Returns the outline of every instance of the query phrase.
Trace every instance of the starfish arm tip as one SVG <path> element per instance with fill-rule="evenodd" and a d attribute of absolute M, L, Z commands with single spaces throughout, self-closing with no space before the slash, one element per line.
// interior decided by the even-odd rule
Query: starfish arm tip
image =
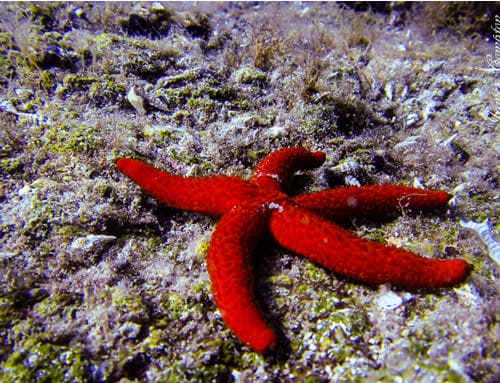
<path fill-rule="evenodd" d="M 276 335 L 273 330 L 266 322 L 255 302 L 253 291 L 252 272 L 250 261 L 252 251 L 258 239 L 262 236 L 267 225 L 268 215 L 267 211 L 259 209 L 259 204 L 243 208 L 235 208 L 224 215 L 215 229 L 208 252 L 207 261 L 207 267 L 212 284 L 214 298 L 226 324 L 239 339 L 253 350 L 262 354 L 273 348 L 276 343 Z"/>
<path fill-rule="evenodd" d="M 449 201 L 453 196 L 453 195 L 445 191 L 434 191 L 436 194 L 436 199 L 443 205 L 444 205 L 449 202 Z"/>
<path fill-rule="evenodd" d="M 306 257 L 337 273 L 370 284 L 390 283 L 396 286 L 407 288 L 437 288 L 455 285 L 465 280 L 471 269 L 471 265 L 462 259 L 448 260 L 429 259 L 399 248 L 384 245 L 356 237 L 347 231 L 302 208 L 289 205 L 281 212 L 274 212 L 271 217 L 270 228 L 274 237 L 281 245 Z"/>
<path fill-rule="evenodd" d="M 130 158 L 120 158 L 115 161 L 117 167 L 120 171 L 128 176 L 129 176 L 138 172 L 142 168 L 147 166 L 149 166 L 140 161 Z"/>
<path fill-rule="evenodd" d="M 316 166 L 320 166 L 321 165 L 325 162 L 326 158 L 326 154 L 325 153 L 320 151 L 315 151 L 317 152 L 312 152 L 312 156 L 313 156 L 317 164 Z"/>
<path fill-rule="evenodd" d="M 119 158 L 115 160 L 115 163 L 117 167 L 121 172 L 123 168 L 125 168 L 129 159 L 127 158 Z"/>
<path fill-rule="evenodd" d="M 465 280 L 472 271 L 473 269 L 473 265 L 462 259 L 454 259 L 452 260 L 447 260 L 446 273 L 449 283 L 446 283 L 446 286 L 451 286 L 461 282 Z"/>
<path fill-rule="evenodd" d="M 439 259 L 441 260 L 422 258 L 427 265 L 433 269 L 431 272 L 425 265 L 419 273 L 417 265 L 415 268 L 415 273 L 407 279 L 406 283 L 401 284 L 393 283 L 395 285 L 408 288 L 418 288 L 429 289 L 451 287 L 459 284 L 465 281 L 473 269 L 473 265 L 462 259 L 450 259 L 452 260 Z"/>
<path fill-rule="evenodd" d="M 261 333 L 255 336 L 251 344 L 246 344 L 256 352 L 261 354 L 265 354 L 273 350 L 277 343 L 277 337 L 274 331 L 270 329 L 264 329 Z"/>

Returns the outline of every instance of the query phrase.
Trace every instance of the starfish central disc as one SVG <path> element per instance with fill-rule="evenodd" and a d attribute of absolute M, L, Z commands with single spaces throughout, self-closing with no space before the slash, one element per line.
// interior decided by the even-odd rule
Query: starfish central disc
<path fill-rule="evenodd" d="M 434 288 L 454 285 L 465 279 L 471 267 L 466 261 L 458 259 L 444 260 L 426 258 L 399 248 L 388 246 L 358 238 L 329 220 L 342 221 L 355 217 L 377 218 L 399 210 L 403 207 L 415 210 L 428 210 L 444 206 L 450 198 L 447 192 L 417 189 L 399 185 L 392 185 L 340 188 L 290 197 L 283 191 L 294 172 L 318 167 L 326 160 L 323 152 L 312 152 L 302 148 L 286 148 L 269 154 L 259 162 L 250 180 L 225 176 L 201 177 L 185 177 L 173 175 L 136 160 L 124 158 L 117 161 L 117 167 L 146 191 L 168 206 L 221 217 L 212 237 L 207 258 L 207 266 L 216 303 L 227 325 L 241 341 L 259 353 L 265 353 L 277 344 L 277 335 L 267 323 L 256 305 L 253 292 L 252 255 L 255 246 L 268 230 L 279 244 L 337 273 L 368 284 L 390 283 L 405 288 Z"/>

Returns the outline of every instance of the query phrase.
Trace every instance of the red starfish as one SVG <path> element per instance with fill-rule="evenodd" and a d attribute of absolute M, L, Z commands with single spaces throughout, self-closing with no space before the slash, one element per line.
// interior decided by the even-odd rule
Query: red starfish
<path fill-rule="evenodd" d="M 291 197 L 282 192 L 282 188 L 295 171 L 316 168 L 325 161 L 325 153 L 311 152 L 302 148 L 286 148 L 272 153 L 260 161 L 251 179 L 247 181 L 237 177 L 217 176 L 195 178 L 176 176 L 136 160 L 126 158 L 118 160 L 117 165 L 120 170 L 160 201 L 171 207 L 214 215 L 222 216 L 211 239 L 207 262 L 216 303 L 228 327 L 246 344 L 257 352 L 264 353 L 276 344 L 276 333 L 266 324 L 254 301 L 252 285 L 252 269 L 250 260 L 254 246 L 266 230 L 270 231 L 279 244 L 314 261 L 339 274 L 370 284 L 388 283 L 407 288 L 433 288 L 453 285 L 465 279 L 471 267 L 466 261 L 458 259 L 444 260 L 426 258 L 401 249 L 361 239 L 325 219 L 343 220 L 353 216 L 375 217 L 397 210 L 402 206 L 420 210 L 437 208 L 446 204 L 450 196 L 446 192 L 425 190 L 395 185 L 338 188 Z"/>

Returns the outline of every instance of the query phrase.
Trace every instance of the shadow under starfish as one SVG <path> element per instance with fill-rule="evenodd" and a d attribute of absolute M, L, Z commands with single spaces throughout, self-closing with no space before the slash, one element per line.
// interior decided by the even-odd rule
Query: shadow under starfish
<path fill-rule="evenodd" d="M 426 258 L 402 249 L 377 243 L 359 238 L 328 220 L 338 221 L 353 217 L 375 218 L 405 207 L 415 210 L 428 210 L 444 206 L 451 196 L 446 192 L 419 189 L 398 185 L 390 185 L 338 188 L 291 197 L 283 192 L 283 188 L 295 171 L 316 168 L 326 160 L 323 152 L 312 152 L 302 148 L 286 148 L 271 153 L 259 162 L 250 181 L 230 176 L 184 177 L 170 174 L 137 160 L 125 158 L 117 160 L 118 169 L 156 198 L 170 207 L 218 216 L 222 216 L 212 236 L 208 253 L 207 264 L 216 303 L 228 327 L 246 344 L 257 352 L 264 353 L 274 347 L 277 341 L 276 333 L 264 320 L 254 301 L 251 257 L 253 248 L 268 229 L 279 244 L 341 275 L 370 284 L 390 283 L 403 288 L 436 288 L 454 285 L 465 279 L 472 266 L 461 259 L 443 260 Z"/>

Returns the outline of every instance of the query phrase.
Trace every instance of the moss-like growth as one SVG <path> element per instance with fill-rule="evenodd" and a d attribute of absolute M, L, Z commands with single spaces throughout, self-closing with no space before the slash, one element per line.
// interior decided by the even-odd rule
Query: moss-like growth
<path fill-rule="evenodd" d="M 127 90 L 124 84 L 117 83 L 116 80 L 109 76 L 104 76 L 99 82 L 95 82 L 90 86 L 89 91 L 89 97 L 91 103 L 97 106 L 103 106 L 108 104 L 112 104 L 119 105 L 123 108 L 126 104 L 125 96 Z"/>
<path fill-rule="evenodd" d="M 19 307 L 21 302 L 17 299 L 16 295 L 10 294 L 2 294 L 0 297 L 0 327 L 8 326 L 11 323 L 24 317 L 25 315 L 24 310 Z"/>
<path fill-rule="evenodd" d="M 61 293 L 57 294 L 53 294 L 49 296 L 34 306 L 34 312 L 39 315 L 45 317 L 59 316 L 62 320 L 69 320 L 74 313 L 76 308 L 80 303 L 82 298 L 79 294 L 65 293 Z"/>
<path fill-rule="evenodd" d="M 49 90 L 53 89 L 56 85 L 55 80 L 55 75 L 52 73 L 48 71 L 43 71 L 40 76 L 39 83 L 40 88 L 41 88 L 48 91 Z"/>
<path fill-rule="evenodd" d="M 153 39 L 158 39 L 167 36 L 172 23 L 172 14 L 162 6 L 160 7 L 157 6 L 152 8 L 145 16 L 134 13 L 132 13 L 126 18 L 120 18 L 119 23 L 124 32 L 131 36 L 147 36 Z"/>
<path fill-rule="evenodd" d="M 451 31 L 460 35 L 479 36 L 487 36 L 491 35 L 491 30 L 495 13 L 494 7 L 486 3 L 477 3 L 464 1 L 466 2 L 455 2 L 427 4 L 417 7 L 421 13 L 421 21 L 428 25 L 431 31 L 435 30 L 442 31 L 442 30 Z"/>
<path fill-rule="evenodd" d="M 52 383 L 75 382 L 82 383 L 90 381 L 89 373 L 90 371 L 86 356 L 83 351 L 76 349 L 64 346 L 55 345 L 43 340 L 28 340 L 22 350 L 14 351 L 2 365 L 2 369 L 0 373 L 0 377 L 3 382 L 10 383 L 32 382 L 47 383 Z"/>
<path fill-rule="evenodd" d="M 122 316 L 122 321 L 131 321 L 139 323 L 144 323 L 149 316 L 149 310 L 143 300 L 140 296 L 124 290 L 118 287 L 112 288 L 112 301 L 113 305 L 116 309 Z"/>
<path fill-rule="evenodd" d="M 208 40 L 211 30 L 211 24 L 207 15 L 202 13 L 200 10 L 195 10 L 194 14 L 186 13 L 183 22 L 182 22 L 187 31 L 192 37 L 197 38 L 201 38 L 205 40 Z"/>
<path fill-rule="evenodd" d="M 267 79 L 267 75 L 263 72 L 251 67 L 245 67 L 240 69 L 233 74 L 234 79 L 239 82 L 243 84 L 261 84 Z"/>
<path fill-rule="evenodd" d="M 94 77 L 84 77 L 80 75 L 69 74 L 64 77 L 63 86 L 57 94 L 63 95 L 67 92 L 71 92 L 85 90 L 89 88 L 91 84 L 95 83 L 98 79 Z"/>
<path fill-rule="evenodd" d="M 184 298 L 180 295 L 176 293 L 172 293 L 161 303 L 168 312 L 170 318 L 174 320 L 178 320 L 181 316 L 189 311 L 187 307 L 187 303 Z"/>
<path fill-rule="evenodd" d="M 172 49 L 164 49 L 164 50 L 152 53 L 145 50 L 142 51 L 138 50 L 130 52 L 125 63 L 121 65 L 127 75 L 131 74 L 137 76 L 142 79 L 152 82 L 161 77 L 171 68 L 174 66 L 180 53 Z"/>
<path fill-rule="evenodd" d="M 0 171 L 9 174 L 11 174 L 22 171 L 24 166 L 23 167 L 23 162 L 21 158 L 10 158 L 8 159 L 4 159 L 0 161 Z"/>
<path fill-rule="evenodd" d="M 124 107 L 127 105 L 126 96 L 127 90 L 124 84 L 117 81 L 116 78 L 109 75 L 105 75 L 101 77 L 88 77 L 70 74 L 64 77 L 64 85 L 57 90 L 58 95 L 62 96 L 66 96 L 74 94 L 81 94 L 85 95 L 89 103 L 101 107 L 105 105 L 114 104 Z"/>
<path fill-rule="evenodd" d="M 0 84 L 6 85 L 12 77 L 16 74 L 15 63 L 11 54 L 11 50 L 16 48 L 14 41 L 11 34 L 6 32 L 0 32 Z"/>
<path fill-rule="evenodd" d="M 47 129 L 43 137 L 44 145 L 47 151 L 58 153 L 74 152 L 75 153 L 89 153 L 95 150 L 99 146 L 102 141 L 100 134 L 96 128 L 94 127 L 82 124 L 69 123 L 55 126 Z"/>
<path fill-rule="evenodd" d="M 49 31 L 53 30 L 57 25 L 58 21 L 55 16 L 58 10 L 62 8 L 60 4 L 47 4 L 39 3 L 37 4 L 30 4 L 22 9 L 21 8 L 20 14 L 25 17 L 38 24 L 42 31 Z"/>

